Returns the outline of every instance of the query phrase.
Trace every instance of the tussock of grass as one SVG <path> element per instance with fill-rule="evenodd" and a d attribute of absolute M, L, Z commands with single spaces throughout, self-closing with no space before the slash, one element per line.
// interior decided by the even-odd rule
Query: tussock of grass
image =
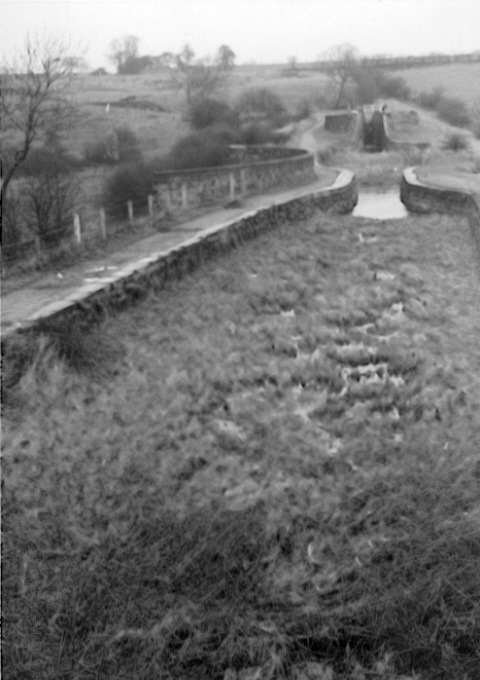
<path fill-rule="evenodd" d="M 11 395 L 17 385 L 29 372 L 34 374 L 37 380 L 41 380 L 59 361 L 68 370 L 91 377 L 105 377 L 111 372 L 112 367 L 122 354 L 120 345 L 109 333 L 89 326 L 76 317 L 42 319 L 31 329 L 6 340 L 2 344 L 3 364 L 3 382 L 5 402 L 8 402 Z"/>
<path fill-rule="evenodd" d="M 92 380 L 90 369 L 74 372 L 66 366 L 83 366 L 77 341 L 52 328 L 51 363 L 26 371 L 15 389 L 23 411 L 6 417 L 4 440 L 4 667 L 7 674 L 39 678 L 76 677 L 250 680 L 255 677 L 344 680 L 358 678 L 473 680 L 479 675 L 480 593 L 479 477 L 478 460 L 480 385 L 478 377 L 479 287 L 466 222 L 436 216 L 382 223 L 326 216 L 263 236 L 100 325 L 95 332 L 121 338 L 126 355 L 112 359 L 109 382 Z M 359 240 L 359 231 L 375 240 Z"/>

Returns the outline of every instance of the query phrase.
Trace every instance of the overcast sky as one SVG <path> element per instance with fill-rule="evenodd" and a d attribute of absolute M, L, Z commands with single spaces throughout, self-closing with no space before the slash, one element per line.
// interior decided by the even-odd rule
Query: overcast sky
<path fill-rule="evenodd" d="M 112 39 L 129 33 L 140 37 L 140 53 L 153 55 L 168 51 L 178 52 L 188 42 L 198 56 L 212 55 L 221 44 L 228 44 L 237 55 L 237 63 L 256 62 L 260 63 L 285 62 L 294 55 L 299 61 L 312 61 L 332 45 L 348 42 L 356 46 L 363 55 L 384 54 L 414 54 L 471 52 L 480 49 L 480 0 L 148 0 L 132 0 L 128 2 L 116 0 L 0 0 L 0 56 L 8 58 L 23 45 L 27 32 L 69 36 L 84 47 L 84 56 L 91 67 L 107 66 L 106 53 Z"/>

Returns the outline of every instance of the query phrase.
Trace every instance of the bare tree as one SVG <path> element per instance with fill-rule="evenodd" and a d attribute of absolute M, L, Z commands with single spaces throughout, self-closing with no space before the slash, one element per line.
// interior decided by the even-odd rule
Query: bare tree
<path fill-rule="evenodd" d="M 169 68 L 172 81 L 176 88 L 183 91 L 190 106 L 195 103 L 204 101 L 214 93 L 225 81 L 227 77 L 234 67 L 235 54 L 231 48 L 223 44 L 218 50 L 213 61 L 207 59 L 195 60 L 195 54 L 190 45 L 185 45 L 182 51 L 178 54 L 168 52 L 163 54 L 161 58 L 163 64 Z"/>
<path fill-rule="evenodd" d="M 15 174 L 28 157 L 36 141 L 48 130 L 58 129 L 74 111 L 69 95 L 73 72 L 68 50 L 69 45 L 56 38 L 41 38 L 37 37 L 27 38 L 24 51 L 14 67 L 3 66 L 0 76 L 0 113 L 2 121 L 2 167 L 4 174 L 1 183 L 1 199 L 4 206 L 8 188 Z"/>
<path fill-rule="evenodd" d="M 232 71 L 235 65 L 235 60 L 236 56 L 232 49 L 227 45 L 223 44 L 218 49 L 216 57 L 216 61 L 218 68 L 225 73 Z"/>
<path fill-rule="evenodd" d="M 327 53 L 327 59 L 329 63 L 328 69 L 328 73 L 331 78 L 336 90 L 336 100 L 334 108 L 338 108 L 344 98 L 346 85 L 350 79 L 353 79 L 358 69 L 358 51 L 352 44 L 347 43 L 338 45 L 331 48 Z"/>
<path fill-rule="evenodd" d="M 107 56 L 110 62 L 114 64 L 117 69 L 117 73 L 121 73 L 123 67 L 127 61 L 137 58 L 139 55 L 139 38 L 133 35 L 127 35 L 120 38 L 114 39 L 110 44 Z"/>
<path fill-rule="evenodd" d="M 24 226 L 31 232 L 37 236 L 41 245 L 51 245 L 57 242 L 69 232 L 76 199 L 79 192 L 78 183 L 74 178 L 69 168 L 59 158 L 51 157 L 48 162 L 42 161 L 38 170 L 32 167 L 22 186 Z"/>

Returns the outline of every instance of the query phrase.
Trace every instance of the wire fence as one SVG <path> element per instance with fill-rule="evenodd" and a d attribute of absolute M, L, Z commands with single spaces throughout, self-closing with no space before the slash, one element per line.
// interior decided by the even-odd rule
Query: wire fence
<path fill-rule="evenodd" d="M 10 265 L 29 258 L 39 258 L 43 255 L 47 256 L 57 250 L 67 247 L 81 248 L 85 244 L 95 241 L 106 241 L 115 234 L 134 226 L 137 219 L 143 217 L 148 217 L 152 222 L 161 215 L 155 212 L 154 199 L 150 194 L 146 200 L 136 200 L 122 201 L 110 204 L 107 209 L 103 207 L 95 209 L 86 204 L 78 206 L 77 211 L 71 212 L 61 221 L 61 225 L 55 229 L 43 230 L 32 230 L 32 235 L 16 240 L 7 234 L 9 229 L 5 229 L 1 250 L 3 263 Z"/>

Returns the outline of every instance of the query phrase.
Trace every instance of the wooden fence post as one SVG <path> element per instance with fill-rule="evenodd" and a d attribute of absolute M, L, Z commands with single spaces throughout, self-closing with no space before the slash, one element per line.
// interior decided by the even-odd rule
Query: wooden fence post
<path fill-rule="evenodd" d="M 229 196 L 230 200 L 234 200 L 235 194 L 235 179 L 233 173 L 229 173 Z"/>
<path fill-rule="evenodd" d="M 153 195 L 148 195 L 148 214 L 150 219 L 153 220 L 154 216 L 154 199 Z"/>
<path fill-rule="evenodd" d="M 172 203 L 171 192 L 170 187 L 167 188 L 169 189 L 165 192 L 163 197 L 165 201 L 167 211 L 170 212 L 172 211 Z"/>
<path fill-rule="evenodd" d="M 102 208 L 100 208 L 100 231 L 102 240 L 105 241 L 107 240 L 106 219 L 105 216 L 105 210 Z"/>
<path fill-rule="evenodd" d="M 181 189 L 182 205 L 183 209 L 187 209 L 188 207 L 188 196 L 187 187 L 186 183 L 182 183 Z"/>
<path fill-rule="evenodd" d="M 246 170 L 244 167 L 241 171 L 241 176 L 242 194 L 245 196 L 247 192 Z"/>
<path fill-rule="evenodd" d="M 75 213 L 73 216 L 74 232 L 74 237 L 77 244 L 77 245 L 81 245 L 81 232 L 80 219 L 79 215 Z"/>
<path fill-rule="evenodd" d="M 130 199 L 127 204 L 128 208 L 128 218 L 131 225 L 133 225 L 133 203 Z"/>

